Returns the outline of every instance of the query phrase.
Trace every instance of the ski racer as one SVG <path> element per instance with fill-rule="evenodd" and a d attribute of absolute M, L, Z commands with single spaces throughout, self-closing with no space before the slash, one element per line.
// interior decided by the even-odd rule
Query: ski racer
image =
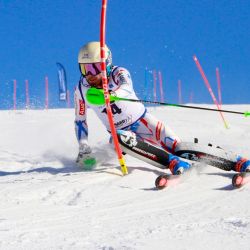
<path fill-rule="evenodd" d="M 168 167 L 172 174 L 180 174 L 191 167 L 189 163 L 174 155 L 177 144 L 181 143 L 180 139 L 168 126 L 148 112 L 146 108 L 142 103 L 122 102 L 115 101 L 110 104 L 116 129 L 130 131 L 136 134 L 142 141 L 146 141 L 158 147 L 162 148 L 167 151 L 169 156 L 168 163 Z M 98 88 L 102 88 L 102 83 L 100 51 L 100 42 L 89 42 L 80 49 L 78 56 L 78 60 L 81 76 L 78 85 L 75 90 L 75 131 L 79 146 L 79 151 L 76 162 L 81 166 L 87 160 L 93 158 L 88 141 L 87 107 L 92 108 L 110 133 L 110 129 L 105 105 L 96 106 L 88 102 L 86 96 L 88 89 L 93 87 Z M 105 45 L 106 63 L 106 71 L 108 79 L 108 88 L 110 92 L 115 95 L 124 98 L 138 99 L 133 88 L 133 83 L 130 74 L 126 68 L 112 65 L 112 55 L 109 48 Z M 236 168 L 238 172 L 244 172 L 250 168 L 250 161 L 241 157 L 237 158 Z"/>

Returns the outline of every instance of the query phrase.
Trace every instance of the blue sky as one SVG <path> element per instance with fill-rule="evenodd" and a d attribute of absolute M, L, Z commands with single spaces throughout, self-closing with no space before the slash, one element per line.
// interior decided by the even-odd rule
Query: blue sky
<path fill-rule="evenodd" d="M 205 72 L 216 95 L 217 91 L 215 68 L 219 66 L 221 77 L 223 103 L 249 103 L 250 83 L 249 77 L 250 63 L 250 5 L 248 1 L 218 0 L 197 1 L 191 0 L 159 0 L 155 2 L 144 0 L 108 0 L 106 41 L 112 51 L 114 64 L 126 67 L 131 73 L 135 88 L 140 97 L 145 97 L 145 68 L 160 70 L 162 73 L 166 102 L 178 102 L 177 83 L 179 78 L 182 82 L 182 94 L 184 102 L 188 102 L 191 91 L 194 95 L 193 100 L 197 103 L 213 103 L 194 62 L 192 56 L 196 54 Z M 51 106 L 58 106 L 58 87 L 56 62 L 62 63 L 66 69 L 69 88 L 72 94 L 80 75 L 78 70 L 77 57 L 79 48 L 88 41 L 99 40 L 100 12 L 101 0 L 66 0 L 62 1 L 12 0 L 0 0 L 0 35 L 1 39 L 0 62 L 0 106 L 11 107 L 12 99 L 13 79 L 17 80 L 18 87 L 17 91 L 18 107 L 22 107 L 24 102 L 24 80 L 28 79 L 30 83 L 30 94 L 31 102 L 35 105 L 44 105 L 44 77 L 48 75 L 50 84 L 50 98 Z M 148 100 L 152 98 L 152 88 L 146 92 Z"/>

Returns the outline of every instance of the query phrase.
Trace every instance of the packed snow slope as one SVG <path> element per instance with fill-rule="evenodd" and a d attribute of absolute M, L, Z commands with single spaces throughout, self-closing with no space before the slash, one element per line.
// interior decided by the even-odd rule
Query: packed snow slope
<path fill-rule="evenodd" d="M 208 166 L 201 166 L 190 173 L 182 177 L 180 183 L 160 191 L 155 190 L 154 185 L 155 178 L 163 171 L 130 156 L 126 155 L 129 174 L 121 178 L 116 156 L 108 142 L 109 136 L 105 129 L 92 111 L 88 111 L 89 125 L 89 140 L 99 163 L 94 171 L 84 172 L 74 164 L 78 149 L 74 131 L 74 110 L 46 110 L 0 111 L 0 249 L 6 250 L 11 249 L 100 249 L 104 250 L 129 249 L 202 249 L 209 250 L 233 249 L 250 250 L 250 186 L 247 185 L 240 189 L 233 189 L 231 185 L 232 172 L 227 172 Z M 184 141 L 193 141 L 194 136 L 198 138 L 200 143 L 211 143 L 236 152 L 250 158 L 250 118 L 238 115 L 224 114 L 230 128 L 226 129 L 218 113 L 168 107 L 149 108 L 149 111 L 169 125 Z M 222 108 L 241 111 L 250 110 L 250 105 L 234 105 Z"/>

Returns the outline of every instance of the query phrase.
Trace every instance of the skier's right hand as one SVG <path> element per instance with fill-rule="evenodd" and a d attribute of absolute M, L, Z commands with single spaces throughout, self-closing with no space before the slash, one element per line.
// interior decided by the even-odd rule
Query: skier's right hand
<path fill-rule="evenodd" d="M 79 151 L 76 161 L 76 163 L 79 163 L 80 162 L 90 154 L 91 154 L 92 151 L 90 145 L 89 147 L 88 143 L 84 142 L 86 143 L 80 143 L 79 146 Z"/>
<path fill-rule="evenodd" d="M 85 143 L 80 143 L 79 146 L 79 153 L 86 154 L 90 154 L 92 151 L 91 147 L 89 146 L 87 142 L 83 142 Z"/>
<path fill-rule="evenodd" d="M 95 155 L 91 154 L 92 151 L 88 143 L 81 143 L 79 146 L 79 152 L 76 161 L 77 165 L 81 168 L 85 170 L 89 170 L 93 169 L 94 166 L 95 168 L 96 162 Z"/>

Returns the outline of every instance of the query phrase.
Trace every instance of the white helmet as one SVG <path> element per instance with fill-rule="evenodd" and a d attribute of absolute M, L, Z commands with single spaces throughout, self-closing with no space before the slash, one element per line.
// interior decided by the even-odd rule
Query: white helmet
<path fill-rule="evenodd" d="M 80 49 L 78 56 L 78 62 L 79 64 L 83 64 L 96 63 L 101 62 L 100 49 L 100 42 L 89 42 Z M 112 65 L 112 55 L 110 50 L 105 44 L 106 67 L 107 75 L 109 75 L 111 71 Z"/>

